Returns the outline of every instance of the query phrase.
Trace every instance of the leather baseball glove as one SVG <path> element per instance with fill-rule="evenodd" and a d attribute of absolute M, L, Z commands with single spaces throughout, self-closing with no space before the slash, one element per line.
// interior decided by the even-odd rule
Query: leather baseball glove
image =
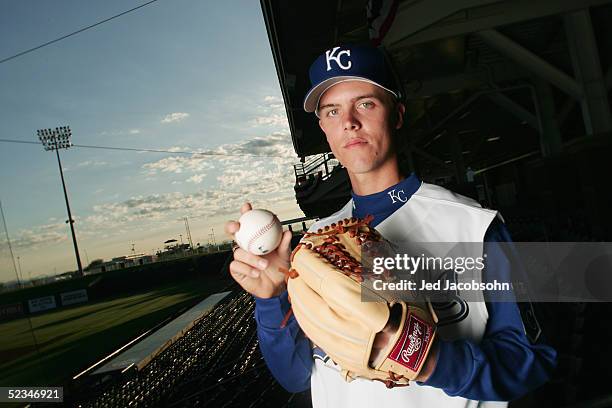
<path fill-rule="evenodd" d="M 359 377 L 381 381 L 389 388 L 400 385 L 408 385 L 409 381 L 415 379 L 423 366 L 435 336 L 436 328 L 436 317 L 429 303 L 408 303 L 387 299 L 377 294 L 379 302 L 362 302 L 361 291 L 368 289 L 360 284 L 365 278 L 362 263 L 362 249 L 368 242 L 384 240 L 380 234 L 368 226 L 369 218 L 362 220 L 352 218 L 339 221 L 314 233 L 307 233 L 292 253 L 287 285 L 293 312 L 301 328 L 311 341 L 324 350 L 342 370 L 341 374 L 347 382 Z M 376 335 L 384 330 L 391 333 L 389 340 L 373 353 Z"/>

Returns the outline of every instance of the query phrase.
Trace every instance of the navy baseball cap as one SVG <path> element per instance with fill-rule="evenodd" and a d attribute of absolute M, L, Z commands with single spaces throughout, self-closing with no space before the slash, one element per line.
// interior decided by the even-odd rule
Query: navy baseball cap
<path fill-rule="evenodd" d="M 393 77 L 386 62 L 385 56 L 382 51 L 377 48 L 366 46 L 350 45 L 348 46 L 336 46 L 326 51 L 314 61 L 309 70 L 309 75 L 312 86 L 306 95 L 304 102 L 304 111 L 309 112 L 315 112 L 318 107 L 320 98 L 325 91 L 339 83 L 354 80 L 369 82 L 382 88 L 398 98 L 398 92 L 391 90 L 395 87 Z"/>

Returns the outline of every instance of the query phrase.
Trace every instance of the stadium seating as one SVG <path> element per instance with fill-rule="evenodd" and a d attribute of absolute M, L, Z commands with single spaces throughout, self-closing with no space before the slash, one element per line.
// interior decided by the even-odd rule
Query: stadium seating
<path fill-rule="evenodd" d="M 180 339 L 155 358 L 140 371 L 127 371 L 118 378 L 73 395 L 75 405 L 87 407 L 113 407 L 122 406 L 144 407 L 163 406 L 167 407 L 200 406 L 223 407 L 243 406 L 262 407 L 288 407 L 309 406 L 308 395 L 302 395 L 297 398 L 283 390 L 270 374 L 259 351 L 256 333 L 256 325 L 253 318 L 254 302 L 251 296 L 235 286 L 233 293 L 198 322 Z M 305 400 L 305 405 L 298 405 L 300 400 Z"/>

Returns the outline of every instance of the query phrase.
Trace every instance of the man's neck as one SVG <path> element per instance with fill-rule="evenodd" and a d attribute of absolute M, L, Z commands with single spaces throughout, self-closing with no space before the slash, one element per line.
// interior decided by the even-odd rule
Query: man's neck
<path fill-rule="evenodd" d="M 351 181 L 351 186 L 354 193 L 361 196 L 369 195 L 380 192 L 398 183 L 403 179 L 399 171 L 398 164 L 394 163 L 389 166 L 382 168 L 377 171 L 360 174 L 349 173 L 349 177 Z"/>

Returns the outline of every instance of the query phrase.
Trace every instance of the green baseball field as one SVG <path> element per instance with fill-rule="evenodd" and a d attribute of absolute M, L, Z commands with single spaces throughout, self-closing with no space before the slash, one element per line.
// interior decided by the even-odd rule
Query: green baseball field
<path fill-rule="evenodd" d="M 75 375 L 152 327 L 185 308 L 193 305 L 211 294 L 221 290 L 228 283 L 219 280 L 190 277 L 189 280 L 165 284 L 152 290 L 109 298 L 76 306 L 70 306 L 31 316 L 31 323 L 25 318 L 0 323 L 0 386 L 59 386 L 64 384 Z"/>

